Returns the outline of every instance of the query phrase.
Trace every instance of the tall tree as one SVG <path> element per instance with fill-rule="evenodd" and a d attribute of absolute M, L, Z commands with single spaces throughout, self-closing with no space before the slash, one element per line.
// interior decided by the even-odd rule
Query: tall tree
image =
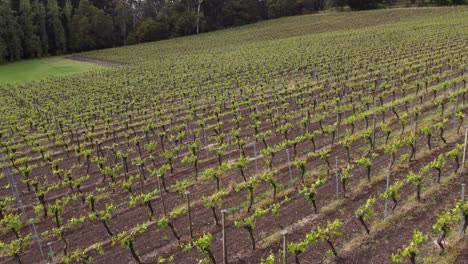
<path fill-rule="evenodd" d="M 99 48 L 104 48 L 111 47 L 113 44 L 113 22 L 111 16 L 107 14 L 102 10 L 95 8 L 94 7 L 96 22 L 95 20 L 96 25 L 93 33 L 96 39 L 96 48 L 101 49 Z"/>
<path fill-rule="evenodd" d="M 50 53 L 55 54 L 61 54 L 66 52 L 66 41 L 64 28 L 61 19 L 60 20 L 61 15 L 61 11 L 57 3 L 57 0 L 48 0 L 47 7 L 47 29 L 49 40 Z"/>
<path fill-rule="evenodd" d="M 299 3 L 295 0 L 270 0 L 268 6 L 268 17 L 273 18 L 275 18 L 285 16 L 290 16 L 296 14 L 298 14 L 299 7 Z"/>
<path fill-rule="evenodd" d="M 42 57 L 42 48 L 40 39 L 37 33 L 37 24 L 34 24 L 35 12 L 37 10 L 33 10 L 29 1 L 30 0 L 20 1 L 19 14 L 18 19 L 18 23 L 22 30 L 21 40 L 23 51 L 24 58 Z"/>
<path fill-rule="evenodd" d="M 8 54 L 7 53 L 7 49 L 6 44 L 2 36 L 2 22 L 0 18 L 0 63 L 4 63 L 6 60 Z"/>
<path fill-rule="evenodd" d="M 70 0 L 66 0 L 62 12 L 62 19 L 64 27 L 66 42 L 66 44 L 67 50 L 71 50 L 71 42 L 70 33 L 71 29 L 72 17 L 73 8 L 72 4 Z"/>
<path fill-rule="evenodd" d="M 22 33 L 17 21 L 16 15 L 15 17 L 11 8 L 11 2 L 8 0 L 0 0 L 0 26 L 0 34 L 4 41 L 6 48 L 6 56 L 8 61 L 12 61 L 19 60 L 21 57 L 23 52 L 20 37 Z"/>
<path fill-rule="evenodd" d="M 377 8 L 384 3 L 384 0 L 370 0 L 366 1 L 360 0 L 347 0 L 347 4 L 354 10 L 360 10 L 373 9 Z"/>
<path fill-rule="evenodd" d="M 112 18 L 103 11 L 95 7 L 87 0 L 81 0 L 78 8 L 72 18 L 71 29 L 71 37 L 70 35 L 73 50 L 76 51 L 92 50 L 92 49 L 108 47 L 112 46 L 112 35 L 113 29 Z"/>
<path fill-rule="evenodd" d="M 46 11 L 45 7 L 43 3 L 38 1 L 39 0 L 35 0 L 32 6 L 35 11 L 34 16 L 34 23 L 37 27 L 36 28 L 36 33 L 39 38 L 41 46 L 41 56 L 45 56 L 48 55 L 49 46 L 48 43 L 47 27 L 46 18 Z"/>
<path fill-rule="evenodd" d="M 113 18 L 114 26 L 118 36 L 117 41 L 122 44 L 125 45 L 127 44 L 127 40 L 129 29 L 131 25 L 131 18 L 130 16 L 131 12 L 131 8 L 126 0 L 116 0 L 114 5 L 115 5 L 113 14 Z"/>
<path fill-rule="evenodd" d="M 4 1 L 0 1 L 0 63 L 6 62 L 8 59 L 8 52 L 6 40 L 4 39 L 6 35 L 6 22 L 5 18 L 6 9 Z"/>
<path fill-rule="evenodd" d="M 92 38 L 92 30 L 90 20 L 92 16 L 92 10 L 93 6 L 86 0 L 81 0 L 77 9 L 75 13 L 72 18 L 71 33 L 73 51 L 78 51 L 87 50 L 91 49 L 95 47 L 95 41 L 93 36 Z"/>

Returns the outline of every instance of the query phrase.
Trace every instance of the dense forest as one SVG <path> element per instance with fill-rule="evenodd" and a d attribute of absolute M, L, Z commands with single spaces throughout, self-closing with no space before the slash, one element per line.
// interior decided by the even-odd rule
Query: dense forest
<path fill-rule="evenodd" d="M 256 22 L 262 20 L 294 15 L 310 13 L 333 8 L 340 10 L 350 9 L 355 10 L 370 9 L 389 6 L 402 1 L 392 0 L 235 0 L 47 0 L 0 0 L 0 63 L 25 59 L 105 48 L 151 41 L 187 35 Z M 410 0 L 407 4 L 418 5 L 442 5 L 465 4 L 466 0 Z"/>

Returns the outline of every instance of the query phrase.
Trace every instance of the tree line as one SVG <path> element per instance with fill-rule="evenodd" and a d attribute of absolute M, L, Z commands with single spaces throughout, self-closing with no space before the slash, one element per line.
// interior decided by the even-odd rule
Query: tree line
<path fill-rule="evenodd" d="M 344 9 L 346 7 L 356 10 L 372 9 L 394 4 L 397 0 L 234 0 L 0 0 L 0 63 L 40 57 L 92 50 L 158 40 L 210 31 L 280 17 L 310 13 L 332 8 Z M 466 0 L 431 0 L 430 4 L 441 5 L 464 4 Z M 425 0 L 411 0 L 410 3 L 420 5 L 427 4 Z"/>

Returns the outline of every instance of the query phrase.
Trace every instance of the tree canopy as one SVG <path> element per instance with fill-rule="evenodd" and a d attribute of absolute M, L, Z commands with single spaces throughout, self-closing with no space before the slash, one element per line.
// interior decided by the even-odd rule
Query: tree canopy
<path fill-rule="evenodd" d="M 173 37 L 188 35 L 256 22 L 262 20 L 287 16 L 311 13 L 331 8 L 342 10 L 346 6 L 353 10 L 373 9 L 395 4 L 396 0 L 371 0 L 367 1 L 357 0 L 224 0 L 170 1 L 152 0 L 0 0 L 0 63 L 22 59 L 37 58 L 49 55 L 57 55 L 165 39 Z M 468 0 L 432 0 L 426 4 L 437 5 L 453 5 L 466 4 Z M 421 5 L 422 1 L 410 0 L 407 4 Z"/>

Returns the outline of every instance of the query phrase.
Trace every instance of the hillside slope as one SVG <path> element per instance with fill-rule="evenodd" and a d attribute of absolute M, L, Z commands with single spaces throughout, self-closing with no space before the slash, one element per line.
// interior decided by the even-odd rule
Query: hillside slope
<path fill-rule="evenodd" d="M 196 36 L 86 53 L 76 55 L 121 65 L 60 78 L 0 88 L 0 160 L 2 167 L 0 196 L 8 198 L 1 200 L 0 263 L 84 262 L 105 263 L 223 263 L 221 209 L 225 208 L 228 263 L 259 263 L 268 258 L 280 263 L 282 246 L 281 229 L 288 229 L 287 263 L 392 263 L 392 255 L 410 243 L 414 229 L 429 235 L 415 253 L 419 263 L 458 263 L 466 258 L 466 241 L 458 241 L 458 211 L 454 212 L 454 202 L 460 199 L 460 183 L 465 183 L 466 168 L 460 168 L 468 102 L 468 7 L 449 8 L 392 9 L 349 13 L 329 13 L 280 19 Z M 447 209 L 445 253 L 441 255 L 434 241 L 440 236 L 431 229 Z M 40 245 L 53 253 L 55 260 L 39 252 Z M 358 221 L 359 208 L 364 208 L 367 215 Z M 37 237 L 30 223 L 27 219 L 34 219 Z"/>

